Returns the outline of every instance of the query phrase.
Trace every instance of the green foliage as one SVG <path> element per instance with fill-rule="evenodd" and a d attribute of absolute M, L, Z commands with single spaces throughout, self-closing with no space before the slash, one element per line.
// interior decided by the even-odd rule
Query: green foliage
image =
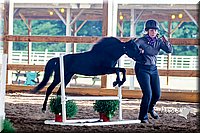
<path fill-rule="evenodd" d="M 59 36 L 65 36 L 66 34 L 66 27 L 61 20 L 33 20 L 31 21 L 32 29 L 31 34 L 34 35 L 38 35 Z M 178 28 L 172 35 L 172 38 L 198 38 L 199 32 L 199 30 L 197 26 L 192 22 L 184 22 Z M 77 36 L 102 36 L 102 21 L 89 21 L 77 32 Z M 45 51 L 45 49 L 48 49 L 48 51 L 53 52 L 64 52 L 66 48 L 66 44 L 65 43 L 61 43 L 47 42 L 48 43 L 40 42 L 34 42 L 32 43 L 32 47 L 33 51 Z M 174 46 L 173 55 L 186 55 L 194 56 L 198 55 L 198 47 L 194 46 Z M 28 35 L 28 30 L 26 26 L 22 20 L 14 20 L 14 35 Z M 143 36 L 144 31 L 144 27 L 145 21 L 138 21 L 136 25 L 136 37 L 139 37 Z M 13 49 L 16 50 L 20 50 L 27 51 L 28 49 L 28 43 L 24 42 L 14 42 Z M 130 35 L 130 25 L 131 25 L 130 21 L 123 21 L 123 37 L 129 37 Z M 90 44 L 86 45 L 84 44 L 78 44 L 77 47 L 77 52 L 89 51 L 88 50 L 93 46 Z M 159 30 L 160 35 L 164 35 L 168 36 L 168 32 L 164 30 L 162 26 L 160 26 L 160 32 Z M 168 29 L 168 22 L 166 21 L 162 21 L 164 22 L 160 22 L 160 24 L 164 25 L 165 28 Z M 172 26 L 172 30 L 181 22 L 174 22 L 173 20 Z M 83 21 L 76 21 L 77 27 L 79 27 L 82 23 Z M 2 27 L 3 30 L 3 21 L 1 21 L 0 28 Z M 120 36 L 119 30 L 117 30 L 117 36 Z M 164 54 L 163 50 L 162 52 L 161 50 L 160 54 Z M 3 32 L 0 33 L 3 34 Z"/>
<path fill-rule="evenodd" d="M 53 36 L 65 36 L 66 34 L 66 27 L 61 20 L 33 20 L 32 23 L 32 35 L 38 35 Z"/>
<path fill-rule="evenodd" d="M 197 38 L 198 36 L 199 29 L 198 28 L 193 22 L 185 22 L 182 24 L 181 25 L 172 35 L 172 38 Z M 180 22 L 173 22 L 172 28 L 175 28 L 179 23 Z"/>
<path fill-rule="evenodd" d="M 92 47 L 94 45 L 88 44 L 77 44 L 77 52 L 82 52 L 89 51 Z"/>
<path fill-rule="evenodd" d="M 77 36 L 102 36 L 102 21 L 87 21 L 89 22 L 85 23 L 83 27 L 78 31 Z M 77 27 L 79 27 L 82 23 L 84 21 L 78 21 L 77 23 Z"/>
<path fill-rule="evenodd" d="M 176 52 L 176 55 L 185 56 L 198 56 L 198 47 L 196 46 L 173 46 L 173 52 L 172 54 L 173 56 Z"/>
<path fill-rule="evenodd" d="M 49 104 L 50 108 L 50 112 L 54 113 L 55 114 L 61 114 L 62 112 L 62 110 L 61 97 L 59 96 L 55 97 L 54 97 L 50 99 L 50 106 Z M 77 114 L 78 110 L 78 108 L 75 102 L 71 100 L 67 101 L 66 102 L 66 116 L 69 118 L 73 117 Z"/>
<path fill-rule="evenodd" d="M 15 128 L 14 128 L 12 123 L 11 123 L 9 119 L 5 119 L 3 125 L 3 129 L 2 133 L 14 133 L 15 132 Z"/>
<path fill-rule="evenodd" d="M 108 116 L 107 117 L 111 118 L 115 115 L 115 111 L 118 110 L 119 106 L 119 101 L 117 100 L 96 100 L 93 107 L 95 111 L 99 112 L 100 113 L 104 113 Z"/>
<path fill-rule="evenodd" d="M 28 29 L 22 20 L 14 20 L 13 27 L 13 34 L 16 35 L 28 35 Z M 13 50 L 28 50 L 28 43 L 24 42 L 13 42 Z"/>
<path fill-rule="evenodd" d="M 33 42 L 32 45 L 32 50 L 35 51 L 46 51 L 44 50 L 48 49 L 48 52 L 64 52 L 66 48 L 66 44 L 64 43 L 56 43 L 46 42 L 48 43 L 44 42 L 40 43 L 36 42 Z"/>
<path fill-rule="evenodd" d="M 16 35 L 28 35 L 28 29 L 25 24 L 22 20 L 14 20 L 13 27 L 13 34 Z"/>

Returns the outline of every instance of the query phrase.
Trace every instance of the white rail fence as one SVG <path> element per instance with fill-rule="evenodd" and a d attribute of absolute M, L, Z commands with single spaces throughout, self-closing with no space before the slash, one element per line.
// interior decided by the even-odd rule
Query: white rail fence
<path fill-rule="evenodd" d="M 198 68 L 198 56 L 177 56 L 171 55 L 169 59 L 170 59 L 169 68 L 170 69 L 189 70 L 197 70 Z M 61 54 L 66 52 L 49 52 L 46 50 L 45 52 L 33 51 L 32 52 L 29 61 L 30 59 L 30 64 L 43 65 L 45 65 L 47 61 L 51 58 L 55 57 L 59 57 L 60 53 Z M 27 64 L 28 62 L 28 52 L 26 51 L 13 51 L 11 56 L 10 59 L 11 59 L 13 64 Z M 167 69 L 167 55 L 158 55 L 157 61 L 157 65 L 159 69 Z M 121 57 L 122 66 L 126 68 L 131 68 L 133 67 L 134 61 L 130 58 L 129 58 L 125 55 Z"/>

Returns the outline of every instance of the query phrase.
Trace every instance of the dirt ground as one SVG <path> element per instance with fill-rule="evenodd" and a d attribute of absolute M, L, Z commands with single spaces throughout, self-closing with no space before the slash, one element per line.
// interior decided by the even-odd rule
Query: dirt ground
<path fill-rule="evenodd" d="M 94 133 L 101 132 L 99 133 L 112 132 L 110 133 L 119 132 L 141 132 L 139 133 L 148 132 L 178 132 L 176 133 L 182 132 L 195 133 L 199 132 L 199 104 L 197 103 L 173 102 L 169 101 L 159 101 L 156 106 L 155 110 L 160 114 L 160 120 L 155 120 L 150 117 L 149 116 L 150 122 L 149 124 L 138 123 L 140 124 L 111 125 L 107 126 L 72 126 L 50 125 L 45 125 L 44 122 L 46 120 L 50 120 L 54 119 L 54 114 L 53 114 L 47 110 L 46 113 L 42 113 L 41 109 L 42 105 L 45 95 L 43 94 L 29 94 L 20 92 L 22 93 L 7 93 L 6 98 L 6 118 L 10 119 L 13 125 L 17 132 L 24 132 L 22 133 L 29 132 L 39 133 L 46 132 L 50 133 L 57 132 L 64 132 L 68 133 L 73 132 L 90 132 Z M 123 118 L 124 119 L 134 120 L 137 119 L 139 111 L 140 99 L 124 99 L 122 104 Z M 69 119 L 80 119 L 99 118 L 98 113 L 93 110 L 93 101 L 76 101 L 79 109 L 77 115 L 73 118 Z M 185 107 L 193 110 L 188 114 L 184 117 L 179 115 L 183 110 Z M 118 119 L 118 111 L 115 117 L 110 121 L 114 121 Z"/>

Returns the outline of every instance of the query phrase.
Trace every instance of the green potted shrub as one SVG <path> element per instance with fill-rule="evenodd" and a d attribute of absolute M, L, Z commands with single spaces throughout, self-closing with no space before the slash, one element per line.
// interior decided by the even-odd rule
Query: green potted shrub
<path fill-rule="evenodd" d="M 105 122 L 106 121 L 110 121 L 110 120 L 115 114 L 116 110 L 120 109 L 119 108 L 119 100 L 97 100 L 94 102 L 94 106 L 93 107 L 95 111 L 99 112 L 100 118 L 102 120 Z"/>
<path fill-rule="evenodd" d="M 3 128 L 2 133 L 14 133 L 15 131 L 15 127 L 14 129 L 13 125 L 10 120 L 6 118 L 3 122 Z"/>
<path fill-rule="evenodd" d="M 58 122 L 62 122 L 62 110 L 61 97 L 59 96 L 55 96 L 57 97 L 52 97 L 50 100 L 50 105 L 49 103 L 50 108 L 50 112 L 54 113 L 55 115 L 55 121 Z M 71 118 L 75 116 L 77 113 L 78 112 L 78 108 L 76 104 L 73 100 L 68 100 L 70 101 L 66 101 L 66 116 L 67 118 Z"/>

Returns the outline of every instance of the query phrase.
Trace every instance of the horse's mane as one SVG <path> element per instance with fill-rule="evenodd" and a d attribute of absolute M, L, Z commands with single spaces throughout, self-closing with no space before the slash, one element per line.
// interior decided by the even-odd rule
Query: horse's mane
<path fill-rule="evenodd" d="M 118 39 L 114 37 L 105 37 L 101 39 L 95 44 L 94 45 L 91 50 L 91 51 L 96 50 L 94 51 L 98 50 L 101 50 L 107 47 L 114 46 L 112 45 L 117 45 L 121 44 L 121 41 Z"/>

